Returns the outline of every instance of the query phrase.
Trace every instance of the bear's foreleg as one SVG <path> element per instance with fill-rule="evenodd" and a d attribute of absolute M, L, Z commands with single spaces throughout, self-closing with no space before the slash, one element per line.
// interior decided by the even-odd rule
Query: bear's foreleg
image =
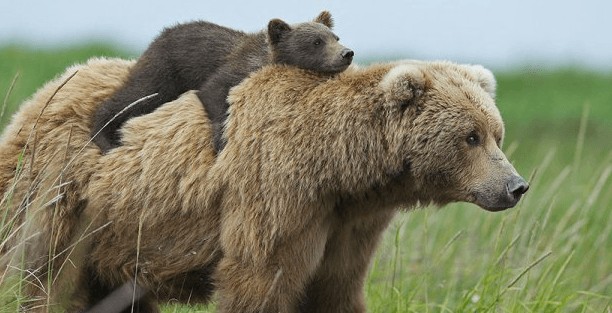
<path fill-rule="evenodd" d="M 197 95 L 204 107 L 213 127 L 213 141 L 216 153 L 219 153 L 224 147 L 226 143 L 223 134 L 223 128 L 228 116 L 228 106 L 227 99 L 230 88 L 237 85 L 248 75 L 249 71 L 245 68 L 240 69 L 231 64 L 226 64 L 218 69 L 218 71 L 207 80 L 200 88 Z"/>
<path fill-rule="evenodd" d="M 303 296 L 306 285 L 318 267 L 325 249 L 325 242 L 328 235 L 329 225 L 322 220 L 310 223 L 307 227 L 295 232 L 291 236 L 283 237 L 270 253 L 260 258 L 245 254 L 240 247 L 224 245 L 224 256 L 217 269 L 216 276 L 218 295 L 218 313 L 294 313 L 298 312 L 299 301 Z M 258 245 L 254 242 L 249 242 L 245 245 Z"/>
<path fill-rule="evenodd" d="M 394 215 L 394 210 L 361 217 L 351 221 L 339 220 L 333 227 L 327 243 L 323 260 L 312 281 L 307 287 L 305 297 L 300 307 L 300 313 L 316 312 L 321 313 L 366 313 L 363 291 L 363 283 L 367 274 L 368 266 L 373 255 L 382 233 Z"/>

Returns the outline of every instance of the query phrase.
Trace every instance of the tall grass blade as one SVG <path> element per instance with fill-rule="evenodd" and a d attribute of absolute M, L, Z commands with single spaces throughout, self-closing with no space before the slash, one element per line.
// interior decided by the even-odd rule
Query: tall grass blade
<path fill-rule="evenodd" d="M 585 139 L 586 131 L 588 123 L 588 119 L 590 106 L 588 102 L 583 106 L 583 112 L 581 118 L 580 123 L 576 145 L 575 149 L 574 162 L 573 166 L 574 174 L 578 173 L 581 162 Z"/>
<path fill-rule="evenodd" d="M 8 105 L 8 100 L 20 75 L 18 71 L 14 76 L 9 87 L 9 88 L 6 93 L 3 102 L 2 107 L 0 111 L 0 122 L 2 121 L 7 107 Z"/>

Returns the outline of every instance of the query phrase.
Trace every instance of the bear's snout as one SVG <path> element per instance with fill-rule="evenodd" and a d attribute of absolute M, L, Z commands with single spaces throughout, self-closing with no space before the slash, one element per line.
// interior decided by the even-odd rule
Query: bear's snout
<path fill-rule="evenodd" d="M 529 188 L 529 184 L 520 176 L 516 175 L 516 176 L 511 177 L 506 186 L 508 195 L 513 198 L 518 202 L 519 199 L 520 201 L 521 196 L 527 192 Z"/>
<path fill-rule="evenodd" d="M 477 204 L 487 210 L 494 212 L 500 211 L 514 207 L 519 202 L 522 197 L 529 189 L 529 185 L 519 174 L 511 174 L 508 178 L 498 182 L 489 184 L 480 188 L 475 194 Z"/>
<path fill-rule="evenodd" d="M 500 195 L 499 198 L 492 211 L 497 211 L 502 210 L 513 207 L 518 203 L 522 196 L 522 195 L 526 193 L 529 188 L 529 184 L 522 177 L 518 175 L 513 175 L 508 178 L 506 184 L 505 195 Z"/>
<path fill-rule="evenodd" d="M 354 55 L 354 52 L 350 49 L 346 48 L 342 50 L 341 55 L 343 59 L 352 59 Z"/>

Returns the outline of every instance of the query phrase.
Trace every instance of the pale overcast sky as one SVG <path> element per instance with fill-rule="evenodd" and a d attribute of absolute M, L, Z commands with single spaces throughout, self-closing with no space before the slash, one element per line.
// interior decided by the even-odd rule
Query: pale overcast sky
<path fill-rule="evenodd" d="M 0 6 L 0 44 L 18 41 L 34 45 L 49 46 L 104 40 L 120 44 L 136 52 L 141 52 L 163 27 L 180 22 L 202 19 L 245 31 L 263 30 L 269 19 L 278 17 L 292 23 L 313 19 L 323 8 L 330 10 L 336 21 L 336 31 L 345 45 L 355 49 L 357 60 L 372 57 L 435 59 L 447 59 L 459 62 L 481 63 L 487 66 L 502 67 L 524 63 L 554 65 L 578 64 L 597 68 L 612 69 L 612 0 L 508 0 L 504 1 L 484 0 L 409 0 L 405 1 L 373 0 L 342 1 L 304 0 L 240 1 L 235 0 L 197 1 L 155 1 L 133 0 L 79 1 L 3 0 Z"/>

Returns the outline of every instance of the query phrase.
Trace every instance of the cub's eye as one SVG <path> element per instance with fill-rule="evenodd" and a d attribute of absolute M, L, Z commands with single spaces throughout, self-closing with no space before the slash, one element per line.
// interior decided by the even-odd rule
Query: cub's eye
<path fill-rule="evenodd" d="M 314 41 L 314 45 L 321 45 L 322 41 L 321 39 L 317 39 Z"/>
<path fill-rule="evenodd" d="M 480 139 L 479 135 L 475 132 L 471 132 L 466 139 L 466 142 L 471 146 L 475 146 L 479 144 L 480 144 Z"/>
<path fill-rule="evenodd" d="M 335 36 L 335 40 L 338 41 L 341 39 L 337 36 Z"/>

